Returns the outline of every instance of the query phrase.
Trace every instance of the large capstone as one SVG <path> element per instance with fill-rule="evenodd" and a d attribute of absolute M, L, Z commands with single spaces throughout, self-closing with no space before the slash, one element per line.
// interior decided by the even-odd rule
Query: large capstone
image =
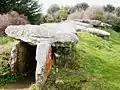
<path fill-rule="evenodd" d="M 7 27 L 7 29 L 5 31 L 7 35 L 16 39 L 26 42 L 31 44 L 36 45 L 42 41 L 49 41 L 50 43 L 59 42 L 63 42 L 61 43 L 68 42 L 76 43 L 78 40 L 77 36 L 75 35 L 76 31 L 72 25 L 73 24 L 67 23 L 47 23 L 49 24 L 35 25 L 27 25 L 11 26 Z"/>

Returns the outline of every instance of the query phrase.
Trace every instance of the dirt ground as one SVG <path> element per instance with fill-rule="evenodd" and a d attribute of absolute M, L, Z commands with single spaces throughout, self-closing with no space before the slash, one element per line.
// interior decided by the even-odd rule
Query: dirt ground
<path fill-rule="evenodd" d="M 32 76 L 27 76 L 29 77 L 25 77 L 25 78 L 14 83 L 8 84 L 2 87 L 0 90 L 2 89 L 5 90 L 29 90 L 29 88 L 33 83 L 34 85 L 34 77 Z"/>

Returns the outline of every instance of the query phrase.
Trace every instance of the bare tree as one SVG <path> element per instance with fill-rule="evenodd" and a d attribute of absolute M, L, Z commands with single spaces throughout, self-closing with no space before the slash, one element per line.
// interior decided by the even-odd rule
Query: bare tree
<path fill-rule="evenodd" d="M 120 16 L 120 7 L 117 7 L 116 10 L 116 14 L 119 18 Z"/>
<path fill-rule="evenodd" d="M 47 13 L 49 14 L 53 14 L 59 10 L 60 8 L 57 4 L 53 4 L 48 8 Z"/>
<path fill-rule="evenodd" d="M 113 5 L 109 4 L 105 6 L 103 6 L 104 10 L 104 11 L 108 12 L 112 12 L 116 9 L 115 8 Z"/>
<path fill-rule="evenodd" d="M 27 18 L 27 16 L 24 16 L 22 13 L 21 15 L 14 11 L 10 11 L 12 12 L 8 12 L 7 14 L 3 14 L 1 15 L 0 13 L 0 35 L 5 35 L 5 30 L 7 26 L 12 25 L 23 25 L 28 23 Z"/>

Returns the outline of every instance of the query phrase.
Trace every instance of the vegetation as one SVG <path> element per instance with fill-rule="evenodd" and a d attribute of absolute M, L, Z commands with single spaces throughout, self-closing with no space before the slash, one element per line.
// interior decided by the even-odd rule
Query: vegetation
<path fill-rule="evenodd" d="M 16 41 L 9 37 L 0 37 L 0 87 L 5 84 L 15 82 L 20 79 L 24 77 L 22 76 L 25 76 L 25 74 L 21 73 L 17 72 L 19 73 L 11 73 L 9 65 L 9 60 L 11 47 L 16 43 Z"/>
<path fill-rule="evenodd" d="M 54 4 L 49 7 L 47 11 L 47 16 L 46 14 L 43 21 L 46 22 L 58 22 L 63 21 L 67 19 L 68 15 L 74 12 L 83 10 L 84 11 L 90 6 L 86 3 L 84 2 L 82 3 L 77 4 L 73 7 L 72 8 L 68 6 L 62 7 L 60 7 L 56 4 Z"/>
<path fill-rule="evenodd" d="M 86 10 L 89 6 L 87 3 L 83 2 L 81 3 L 79 3 L 72 7 L 69 11 L 70 14 L 76 12 L 77 11 Z"/>
<path fill-rule="evenodd" d="M 103 12 L 99 11 L 95 11 L 91 17 L 91 19 L 95 20 L 99 20 L 102 21 L 104 17 L 104 16 Z"/>
<path fill-rule="evenodd" d="M 120 16 L 120 7 L 117 7 L 116 9 L 116 13 L 119 18 Z"/>
<path fill-rule="evenodd" d="M 45 15 L 43 19 L 45 20 L 43 20 L 45 24 L 47 21 L 48 23 L 51 22 L 59 22 L 67 19 L 68 13 L 68 11 L 69 7 L 65 6 L 66 7 L 61 7 L 61 9 L 58 5 L 54 4 L 49 7 L 47 15 Z"/>
<path fill-rule="evenodd" d="M 48 14 L 53 14 L 59 10 L 61 8 L 56 4 L 54 4 L 50 6 L 47 11 Z"/>
<path fill-rule="evenodd" d="M 77 3 L 79 4 L 75 5 L 76 10 L 80 11 L 79 10 L 79 9 L 86 10 L 89 6 L 87 3 L 83 2 L 81 3 Z"/>
<path fill-rule="evenodd" d="M 8 43 L 9 42 L 13 41 L 13 39 L 9 37 L 7 37 L 1 36 L 0 39 L 0 45 L 3 45 Z"/>
<path fill-rule="evenodd" d="M 23 15 L 25 14 L 18 14 L 17 12 L 13 11 L 7 13 L 6 14 L 0 15 L 0 19 L 1 23 L 0 24 L 0 35 L 5 35 L 5 30 L 7 26 L 12 25 L 24 25 L 28 23 L 29 23 L 26 16 Z"/>
<path fill-rule="evenodd" d="M 67 19 L 68 14 L 66 9 L 65 8 L 61 8 L 61 9 L 57 11 L 54 15 L 56 23 L 57 22 L 59 22 Z"/>
<path fill-rule="evenodd" d="M 0 3 L 0 12 L 1 14 L 6 13 L 10 11 L 16 11 L 20 14 L 23 14 L 28 17 L 28 21 L 29 20 L 31 24 L 40 24 L 41 20 L 41 12 L 40 14 L 41 9 L 41 5 L 38 4 L 38 1 L 34 0 L 1 0 Z"/>
<path fill-rule="evenodd" d="M 115 31 L 120 32 L 119 28 L 120 30 L 120 17 L 118 17 L 113 14 L 106 13 L 104 16 L 103 20 L 102 21 L 111 25 L 113 26 L 111 27 L 113 27 Z"/>
<path fill-rule="evenodd" d="M 115 7 L 113 5 L 109 4 L 103 7 L 104 9 L 104 11 L 109 12 L 109 13 L 114 11 L 115 9 Z"/>

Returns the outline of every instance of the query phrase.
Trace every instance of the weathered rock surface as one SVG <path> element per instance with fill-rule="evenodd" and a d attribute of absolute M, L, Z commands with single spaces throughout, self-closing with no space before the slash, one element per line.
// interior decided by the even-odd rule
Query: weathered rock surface
<path fill-rule="evenodd" d="M 81 22 L 93 25 L 94 26 L 100 26 L 100 25 L 102 22 L 98 20 L 94 20 L 84 19 L 75 19 L 75 21 Z"/>
<path fill-rule="evenodd" d="M 47 78 L 46 74 L 45 76 L 46 70 L 47 67 L 46 66 L 47 62 L 46 57 L 48 56 L 49 48 L 51 48 L 51 44 L 50 46 L 49 42 L 42 42 L 37 45 L 36 54 L 36 59 L 37 63 L 36 70 L 36 79 L 37 83 L 44 84 Z M 51 69 L 50 67 L 49 69 Z M 44 49 L 43 50 L 43 48 L 44 48 Z M 51 64 L 51 66 L 52 66 L 52 65 Z"/>
<path fill-rule="evenodd" d="M 80 28 L 82 29 L 87 28 L 92 28 L 94 26 L 92 25 L 87 23 L 79 22 L 81 21 L 71 20 L 67 20 L 64 22 L 69 23 L 71 23 L 74 27 L 75 29 Z"/>
<path fill-rule="evenodd" d="M 100 25 L 102 27 L 112 27 L 112 25 L 105 23 L 102 22 Z"/>
<path fill-rule="evenodd" d="M 9 63 L 11 68 L 12 73 L 13 72 L 23 72 L 25 69 L 26 57 L 25 59 L 27 50 L 26 47 L 27 47 L 24 43 L 20 42 L 17 43 L 12 47 L 10 57 Z"/>
<path fill-rule="evenodd" d="M 76 35 L 75 36 L 76 31 L 72 26 L 70 23 L 47 23 L 49 24 L 44 24 L 37 26 L 39 25 L 27 25 L 11 26 L 7 27 L 7 29 L 5 31 L 8 36 L 21 40 L 25 42 L 26 42 L 36 45 L 42 41 L 49 41 L 50 43 L 59 42 L 72 42 L 74 43 L 78 41 L 78 39 Z"/>
<path fill-rule="evenodd" d="M 87 28 L 82 31 L 84 31 L 95 34 L 99 36 L 110 36 L 110 33 L 107 32 L 99 29 L 93 28 Z"/>
<path fill-rule="evenodd" d="M 89 22 L 89 24 L 87 23 L 83 23 L 82 20 L 68 20 L 70 21 L 66 21 L 64 22 L 71 23 L 78 33 L 79 32 L 87 32 L 100 36 L 110 36 L 110 33 L 106 32 L 106 31 L 94 28 L 93 25 L 92 26 Z M 92 23 L 92 19 L 91 22 L 90 20 L 88 20 Z M 99 25 L 101 22 L 99 24 L 99 22 L 98 20 Z M 94 22 L 94 21 L 93 20 L 93 22 Z M 97 23 L 96 22 L 96 24 L 97 24 Z"/>

